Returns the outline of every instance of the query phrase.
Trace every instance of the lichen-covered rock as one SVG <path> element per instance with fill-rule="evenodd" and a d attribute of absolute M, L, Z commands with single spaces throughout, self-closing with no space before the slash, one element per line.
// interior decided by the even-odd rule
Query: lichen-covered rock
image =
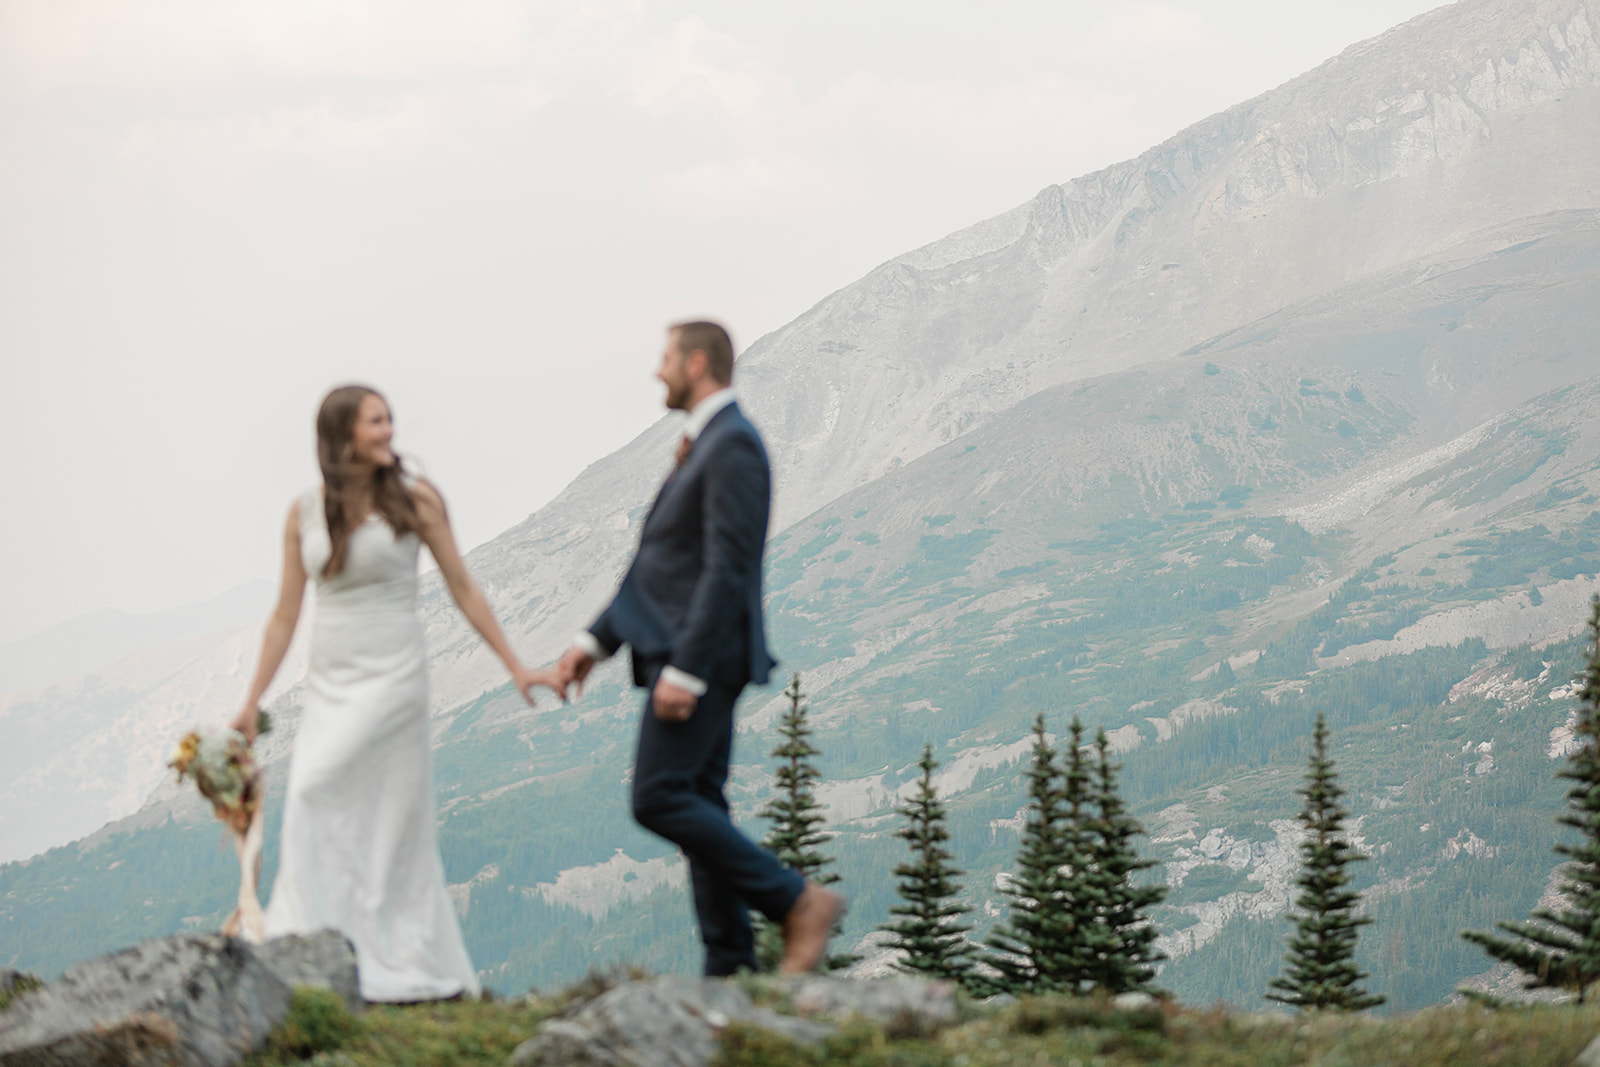
<path fill-rule="evenodd" d="M 817 1042 L 834 1031 L 830 1025 L 784 1016 L 754 1005 L 745 991 L 737 985 L 723 980 L 668 976 L 620 985 L 589 1002 L 572 1016 L 546 1022 L 537 1034 L 517 1048 L 510 1059 L 510 1067 L 703 1067 L 716 1052 L 719 1033 L 734 1022 L 763 1027 L 804 1043 Z"/>
<path fill-rule="evenodd" d="M 5 1010 L 11 1002 L 42 984 L 32 975 L 7 968 L 0 968 L 0 1011 Z"/>
<path fill-rule="evenodd" d="M 352 1011 L 361 1011 L 366 1005 L 360 994 L 357 961 L 353 944 L 343 935 L 329 928 L 310 935 L 293 935 L 271 940 L 253 947 L 253 951 L 278 978 L 290 987 L 305 986 L 327 989 L 340 995 Z"/>
<path fill-rule="evenodd" d="M 74 965 L 57 981 L 18 1001 L 0 1017 L 0 1067 L 227 1067 L 262 1046 L 270 1032 L 287 1014 L 291 991 L 244 942 L 219 935 L 180 935 L 142 942 L 134 947 Z"/>

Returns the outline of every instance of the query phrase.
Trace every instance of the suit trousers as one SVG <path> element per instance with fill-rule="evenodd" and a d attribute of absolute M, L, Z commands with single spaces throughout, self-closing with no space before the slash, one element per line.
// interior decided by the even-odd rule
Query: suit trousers
<path fill-rule="evenodd" d="M 774 922 L 781 922 L 803 890 L 803 879 L 734 827 L 724 793 L 732 746 L 734 705 L 742 688 L 712 683 L 688 720 L 665 723 L 654 714 L 650 695 L 646 696 L 638 743 L 632 789 L 632 813 L 641 826 L 681 847 L 688 864 L 695 909 L 706 953 L 705 975 L 730 975 L 742 968 L 757 968 L 747 907 L 753 907 Z"/>

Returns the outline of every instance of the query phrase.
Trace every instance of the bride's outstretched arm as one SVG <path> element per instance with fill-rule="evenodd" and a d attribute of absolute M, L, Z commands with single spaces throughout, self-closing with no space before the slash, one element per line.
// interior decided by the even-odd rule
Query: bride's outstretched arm
<path fill-rule="evenodd" d="M 530 669 L 523 665 L 511 648 L 485 596 L 468 571 L 456 546 L 442 497 L 428 481 L 419 479 L 412 488 L 421 524 L 419 534 L 432 553 L 452 598 L 468 620 L 505 665 L 516 686 L 531 706 L 535 703 L 530 691 L 535 685 L 542 685 L 561 693 L 563 688 L 554 672 Z"/>
<path fill-rule="evenodd" d="M 253 743 L 257 732 L 260 702 L 282 662 L 294 633 L 302 606 L 307 577 L 302 560 L 299 531 L 299 504 L 297 500 L 290 509 L 284 533 L 284 559 L 278 602 L 265 628 L 256 674 L 242 709 L 230 724 Z"/>

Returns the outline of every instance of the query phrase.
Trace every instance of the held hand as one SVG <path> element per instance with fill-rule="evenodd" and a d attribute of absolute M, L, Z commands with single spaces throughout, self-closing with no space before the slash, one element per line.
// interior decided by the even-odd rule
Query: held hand
<path fill-rule="evenodd" d="M 571 647 L 563 656 L 554 669 L 555 683 L 551 686 L 564 700 L 568 699 L 567 686 L 574 686 L 574 697 L 581 697 L 583 684 L 596 660 L 581 648 Z"/>
<path fill-rule="evenodd" d="M 531 690 L 536 686 L 544 686 L 552 690 L 565 701 L 564 684 L 555 670 L 536 670 L 519 664 L 512 672 L 514 684 L 530 707 L 537 707 L 536 703 Z"/>
<path fill-rule="evenodd" d="M 652 693 L 653 708 L 657 719 L 668 722 L 683 722 L 690 718 L 697 706 L 697 697 L 688 691 L 663 679 L 659 679 Z"/>
<path fill-rule="evenodd" d="M 229 723 L 230 728 L 236 730 L 244 736 L 247 744 L 253 744 L 258 734 L 259 720 L 259 707 L 252 703 L 242 710 Z"/>

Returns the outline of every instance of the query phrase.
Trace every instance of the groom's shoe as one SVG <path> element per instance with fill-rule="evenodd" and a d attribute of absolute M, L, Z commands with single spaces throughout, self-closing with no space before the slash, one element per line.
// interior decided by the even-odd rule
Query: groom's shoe
<path fill-rule="evenodd" d="M 779 969 L 782 974 L 796 974 L 814 971 L 823 960 L 833 928 L 846 911 L 847 903 L 843 896 L 813 882 L 808 881 L 783 921 L 784 955 Z"/>

